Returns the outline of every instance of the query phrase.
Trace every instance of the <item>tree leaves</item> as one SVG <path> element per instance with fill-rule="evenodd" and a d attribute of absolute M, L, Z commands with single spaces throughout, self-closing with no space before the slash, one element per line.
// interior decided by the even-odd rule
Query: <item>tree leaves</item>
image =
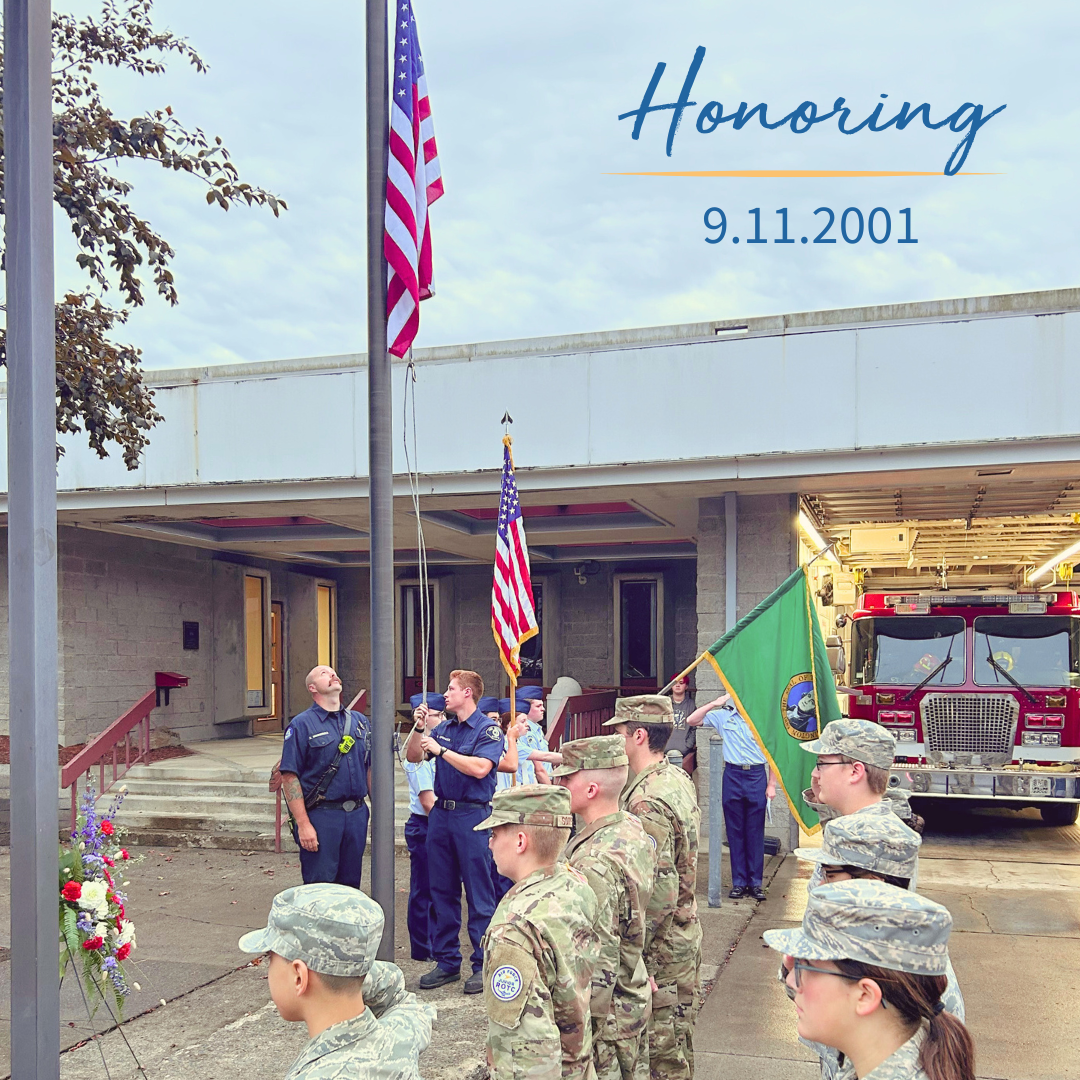
<path fill-rule="evenodd" d="M 227 210 L 236 203 L 268 207 L 276 218 L 288 205 L 278 196 L 242 181 L 220 137 L 209 140 L 202 130 L 183 127 L 170 105 L 127 120 L 119 119 L 106 104 L 92 75 L 99 64 L 148 76 L 164 71 L 170 54 L 184 60 L 202 74 L 208 67 L 186 39 L 152 27 L 152 0 L 104 0 L 98 18 L 53 14 L 54 200 L 66 214 L 80 251 L 75 260 L 89 278 L 89 289 L 68 295 L 57 307 L 57 431 L 63 433 L 87 432 L 90 445 L 102 457 L 108 456 L 107 442 L 120 445 L 127 468 L 136 469 L 151 427 L 162 419 L 153 406 L 153 393 L 143 385 L 138 349 L 111 341 L 110 330 L 127 320 L 128 309 L 145 303 L 143 273 L 148 274 L 157 294 L 172 306 L 180 300 L 169 265 L 175 249 L 126 201 L 134 185 L 109 172 L 125 159 L 140 159 L 197 178 L 207 186 L 206 203 Z M 119 292 L 123 308 L 113 308 L 102 301 L 110 289 Z M 0 330 L 0 364 L 6 362 L 6 335 Z M 0 211 L 2 215 L 2 136 L 0 132 Z"/>

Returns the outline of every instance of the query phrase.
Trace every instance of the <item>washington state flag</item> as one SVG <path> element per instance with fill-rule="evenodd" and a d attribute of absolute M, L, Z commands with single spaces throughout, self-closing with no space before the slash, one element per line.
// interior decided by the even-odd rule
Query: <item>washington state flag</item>
<path fill-rule="evenodd" d="M 823 725 L 841 716 L 834 679 L 810 593 L 805 567 L 800 567 L 705 653 L 782 784 L 791 811 L 805 832 L 816 832 L 820 828 L 818 815 L 803 801 L 802 792 L 810 786 L 810 776 L 817 758 L 803 749 L 801 744 L 816 739 Z"/>

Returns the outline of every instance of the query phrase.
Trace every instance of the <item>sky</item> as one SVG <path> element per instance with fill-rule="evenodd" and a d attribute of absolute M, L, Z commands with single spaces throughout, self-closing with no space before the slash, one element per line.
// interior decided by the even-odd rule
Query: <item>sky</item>
<path fill-rule="evenodd" d="M 1080 114 L 1075 58 L 1080 50 L 1080 6 L 1063 2 L 836 2 L 826 6 L 766 0 L 751 5 L 687 0 L 677 5 L 636 0 L 549 0 L 542 7 L 484 0 L 414 0 L 446 193 L 431 209 L 436 296 L 422 304 L 418 347 L 1078 285 Z M 133 206 L 171 241 L 180 303 L 175 309 L 151 296 L 122 331 L 150 369 L 365 352 L 364 25 L 360 0 L 156 0 L 155 23 L 188 38 L 211 67 L 203 76 L 174 60 L 161 77 L 102 72 L 106 100 L 125 118 L 168 104 L 185 124 L 222 137 L 245 181 L 273 189 L 290 207 L 277 221 L 267 209 L 211 209 L 199 182 L 143 162 L 125 166 Z M 910 127 L 844 135 L 828 120 L 804 134 L 724 123 L 710 135 L 695 130 L 699 111 L 710 101 L 722 101 L 724 114 L 765 101 L 771 121 L 812 100 L 822 115 L 843 95 L 854 127 L 881 101 L 886 120 L 906 101 L 929 104 L 935 121 L 970 103 L 1005 110 L 984 123 L 959 176 L 943 176 L 946 160 L 965 133 Z M 664 153 L 670 112 L 648 115 L 636 142 L 619 114 L 638 108 L 658 62 L 667 64 L 653 103 L 674 101 L 698 47 L 706 49 L 670 158 Z M 931 171 L 919 177 L 744 178 L 631 176 L 618 173 L 742 169 Z M 848 207 L 889 210 L 890 240 L 844 242 L 840 221 Z M 68 225 L 57 215 L 57 292 L 82 286 Z M 752 208 L 759 208 L 762 238 L 779 238 L 783 207 L 794 244 L 752 244 Z M 710 206 L 724 210 L 729 228 L 718 244 L 702 219 Z M 54 0 L 54 7 L 80 13 L 97 9 L 92 0 Z M 823 206 L 835 212 L 830 244 L 811 242 L 828 220 Z M 907 207 L 916 244 L 900 245 Z M 858 233 L 858 216 L 849 214 L 847 237 Z M 884 236 L 885 217 L 877 213 L 875 235 Z"/>

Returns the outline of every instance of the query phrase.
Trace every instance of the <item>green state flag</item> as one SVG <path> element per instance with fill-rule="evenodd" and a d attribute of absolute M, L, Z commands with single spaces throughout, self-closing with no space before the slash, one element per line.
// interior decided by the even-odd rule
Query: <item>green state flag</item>
<path fill-rule="evenodd" d="M 803 750 L 801 744 L 817 738 L 823 725 L 841 716 L 835 685 L 819 623 L 814 609 L 804 566 L 793 573 L 705 653 L 782 784 L 792 812 L 805 832 L 816 832 L 820 828 L 818 815 L 803 801 L 802 792 L 810 786 L 810 775 L 816 763 L 815 756 Z"/>

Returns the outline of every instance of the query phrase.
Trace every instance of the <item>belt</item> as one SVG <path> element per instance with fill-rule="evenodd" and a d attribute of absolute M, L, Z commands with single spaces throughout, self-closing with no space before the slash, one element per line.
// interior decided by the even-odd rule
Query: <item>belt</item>
<path fill-rule="evenodd" d="M 325 800 L 319 803 L 314 809 L 325 807 L 335 809 L 339 809 L 345 812 L 352 812 L 364 804 L 363 799 L 348 799 L 344 800 Z"/>
<path fill-rule="evenodd" d="M 463 809 L 471 806 L 488 808 L 489 803 L 477 800 L 461 799 L 456 800 L 444 799 L 438 798 L 435 803 L 436 806 L 445 810 L 452 811 L 459 808 Z"/>
<path fill-rule="evenodd" d="M 764 763 L 745 764 L 730 762 L 726 762 L 724 767 L 738 768 L 745 771 L 764 767 Z"/>

